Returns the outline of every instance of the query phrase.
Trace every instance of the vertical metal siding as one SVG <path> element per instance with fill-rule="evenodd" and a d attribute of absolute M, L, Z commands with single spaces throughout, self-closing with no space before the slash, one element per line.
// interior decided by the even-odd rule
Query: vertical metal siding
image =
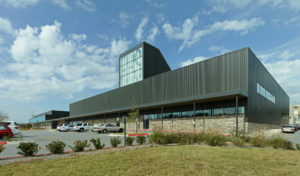
<path fill-rule="evenodd" d="M 132 84 L 76 102 L 70 105 L 70 114 L 71 116 L 108 110 L 113 111 L 116 109 L 131 107 L 134 98 L 136 104 L 141 106 L 147 104 L 157 103 L 156 104 L 164 103 L 176 99 L 180 99 L 213 93 L 225 92 L 235 90 L 244 90 L 246 93 L 248 89 L 247 59 L 248 51 L 246 48 L 235 51 L 191 65 L 154 76 Z"/>

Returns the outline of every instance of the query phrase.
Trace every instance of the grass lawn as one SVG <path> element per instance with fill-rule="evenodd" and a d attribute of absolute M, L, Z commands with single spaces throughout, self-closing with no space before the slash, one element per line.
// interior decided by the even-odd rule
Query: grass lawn
<path fill-rule="evenodd" d="M 94 156 L 75 156 L 71 158 L 50 160 L 46 161 L 32 163 L 5 165 L 7 166 L 0 166 L 0 175 L 5 176 L 20 175 L 25 176 L 40 175 L 104 175 L 127 175 L 131 176 L 138 175 L 217 175 L 247 175 L 251 176 L 256 175 L 268 175 L 272 176 L 277 175 L 299 175 L 300 171 L 300 151 L 279 150 L 260 148 L 244 148 L 222 147 L 196 146 L 163 146 L 161 147 L 142 148 L 133 150 L 125 150 L 118 152 L 93 155 Z"/>

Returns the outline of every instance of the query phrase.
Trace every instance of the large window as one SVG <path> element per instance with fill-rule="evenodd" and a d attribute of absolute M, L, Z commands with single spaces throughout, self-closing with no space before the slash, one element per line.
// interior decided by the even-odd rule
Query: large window
<path fill-rule="evenodd" d="M 258 83 L 257 84 L 257 93 L 258 93 L 272 102 L 275 103 L 275 96 L 268 91 Z"/>
<path fill-rule="evenodd" d="M 142 56 L 143 51 L 143 47 L 141 47 L 124 56 L 120 58 L 120 87 L 134 83 L 143 79 L 143 60 Z"/>

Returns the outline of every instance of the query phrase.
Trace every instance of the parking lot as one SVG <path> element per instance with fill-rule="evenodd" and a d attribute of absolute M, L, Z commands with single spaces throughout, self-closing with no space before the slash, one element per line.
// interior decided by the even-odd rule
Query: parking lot
<path fill-rule="evenodd" d="M 105 144 L 105 147 L 109 147 L 111 146 L 110 141 L 111 135 L 109 134 L 100 134 L 96 132 L 90 132 L 92 131 L 84 132 L 59 132 L 55 130 L 32 130 L 28 131 L 21 131 L 22 135 L 22 138 L 13 138 L 12 141 L 5 145 L 6 149 L 0 154 L 0 158 L 16 156 L 20 156 L 17 153 L 18 149 L 16 148 L 19 144 L 21 141 L 26 142 L 36 142 L 41 148 L 37 154 L 48 153 L 50 152 L 44 146 L 55 140 L 59 140 L 64 142 L 66 144 L 65 151 L 69 151 L 72 149 L 71 148 L 67 146 L 73 146 L 74 141 L 77 140 L 88 140 L 88 141 L 93 138 L 97 138 L 100 137 L 101 141 L 101 142 Z M 124 137 L 120 136 L 121 141 L 122 141 L 121 145 L 124 145 Z M 93 149 L 94 148 L 92 144 L 89 148 Z"/>

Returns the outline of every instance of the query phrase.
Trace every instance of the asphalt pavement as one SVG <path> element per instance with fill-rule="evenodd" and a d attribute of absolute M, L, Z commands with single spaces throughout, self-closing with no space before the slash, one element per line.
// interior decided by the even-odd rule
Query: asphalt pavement
<path fill-rule="evenodd" d="M 12 141 L 8 142 L 8 144 L 4 146 L 7 148 L 0 154 L 0 158 L 19 156 L 21 156 L 16 153 L 20 150 L 16 149 L 20 142 L 34 142 L 38 144 L 40 148 L 39 152 L 37 154 L 49 153 L 45 146 L 46 145 L 55 140 L 59 140 L 64 142 L 66 144 L 65 151 L 69 151 L 72 149 L 68 146 L 74 146 L 74 144 L 73 144 L 75 140 L 86 140 L 90 143 L 89 139 L 96 138 L 100 138 L 102 143 L 104 143 L 106 148 L 107 147 L 111 147 L 110 140 L 111 136 L 108 134 L 100 134 L 96 132 L 90 132 L 92 131 L 84 132 L 59 132 L 55 130 L 32 130 L 28 131 L 21 131 L 22 135 L 22 138 L 12 138 Z M 124 140 L 123 136 L 120 136 L 121 141 L 121 145 L 124 145 Z M 94 148 L 92 143 L 87 149 L 91 148 L 92 149 Z"/>

